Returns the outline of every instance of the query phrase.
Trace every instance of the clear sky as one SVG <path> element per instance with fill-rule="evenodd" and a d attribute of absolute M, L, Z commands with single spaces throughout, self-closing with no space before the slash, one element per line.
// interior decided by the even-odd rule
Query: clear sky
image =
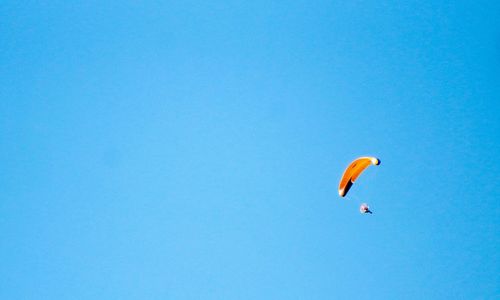
<path fill-rule="evenodd" d="M 275 1 L 247 1 L 2 1 L 0 16 L 0 299 L 498 299 L 500 295 L 500 226 L 498 157 L 500 153 L 500 1 Z M 349 199 L 339 198 L 336 185 L 350 160 L 363 155 L 379 156 L 383 164 L 368 169 L 352 188 Z M 374 215 L 362 215 L 357 211 L 361 202 L 369 203 Z"/>

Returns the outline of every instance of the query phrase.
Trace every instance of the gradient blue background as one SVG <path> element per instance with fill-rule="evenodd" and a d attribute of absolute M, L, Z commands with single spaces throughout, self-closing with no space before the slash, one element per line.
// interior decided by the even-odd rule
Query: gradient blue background
<path fill-rule="evenodd" d="M 500 293 L 499 131 L 500 93 L 500 3 L 492 1 L 263 1 L 84 1 L 3 1 L 0 13 L 0 299 L 499 299 Z M 351 199 L 338 198 L 337 183 L 349 161 L 364 154 L 380 157 L 382 165 L 369 169 L 351 190 Z M 370 203 L 374 215 L 359 215 L 359 203 Z"/>

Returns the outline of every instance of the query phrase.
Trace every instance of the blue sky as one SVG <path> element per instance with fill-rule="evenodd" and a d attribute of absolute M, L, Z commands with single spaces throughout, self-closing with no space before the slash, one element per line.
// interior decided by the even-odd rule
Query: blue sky
<path fill-rule="evenodd" d="M 0 9 L 0 262 L 0 299 L 497 299 L 500 295 L 498 176 L 500 85 L 500 5 L 493 1 L 230 1 L 164 1 L 68 2 L 6 1 Z M 338 198 L 337 185 L 343 170 L 351 160 L 364 154 L 380 157 L 382 165 L 368 169 L 353 187 L 349 199 Z M 368 202 L 374 215 L 359 215 L 359 203 Z"/>

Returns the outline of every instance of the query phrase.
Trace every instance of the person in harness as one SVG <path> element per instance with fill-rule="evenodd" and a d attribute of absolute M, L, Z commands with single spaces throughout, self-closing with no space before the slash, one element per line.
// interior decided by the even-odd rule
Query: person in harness
<path fill-rule="evenodd" d="M 369 207 L 366 203 L 362 203 L 364 204 L 361 204 L 360 209 L 359 207 L 360 213 L 364 214 L 367 213 L 372 214 L 372 211 L 370 211 Z"/>

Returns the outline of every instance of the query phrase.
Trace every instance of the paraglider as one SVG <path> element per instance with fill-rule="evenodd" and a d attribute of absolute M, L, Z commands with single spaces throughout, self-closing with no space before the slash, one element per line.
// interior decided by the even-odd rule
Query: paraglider
<path fill-rule="evenodd" d="M 360 209 L 359 207 L 360 213 L 364 214 L 367 213 L 372 214 L 372 213 L 369 208 L 369 207 L 366 203 L 362 203 L 364 204 L 361 204 Z"/>
<path fill-rule="evenodd" d="M 373 157 L 360 157 L 351 162 L 344 172 L 340 181 L 338 189 L 339 196 L 345 197 L 358 177 L 371 165 L 379 165 L 381 161 L 377 158 Z M 367 204 L 363 203 L 360 207 L 360 212 L 364 214 L 367 213 L 372 214 Z"/>

